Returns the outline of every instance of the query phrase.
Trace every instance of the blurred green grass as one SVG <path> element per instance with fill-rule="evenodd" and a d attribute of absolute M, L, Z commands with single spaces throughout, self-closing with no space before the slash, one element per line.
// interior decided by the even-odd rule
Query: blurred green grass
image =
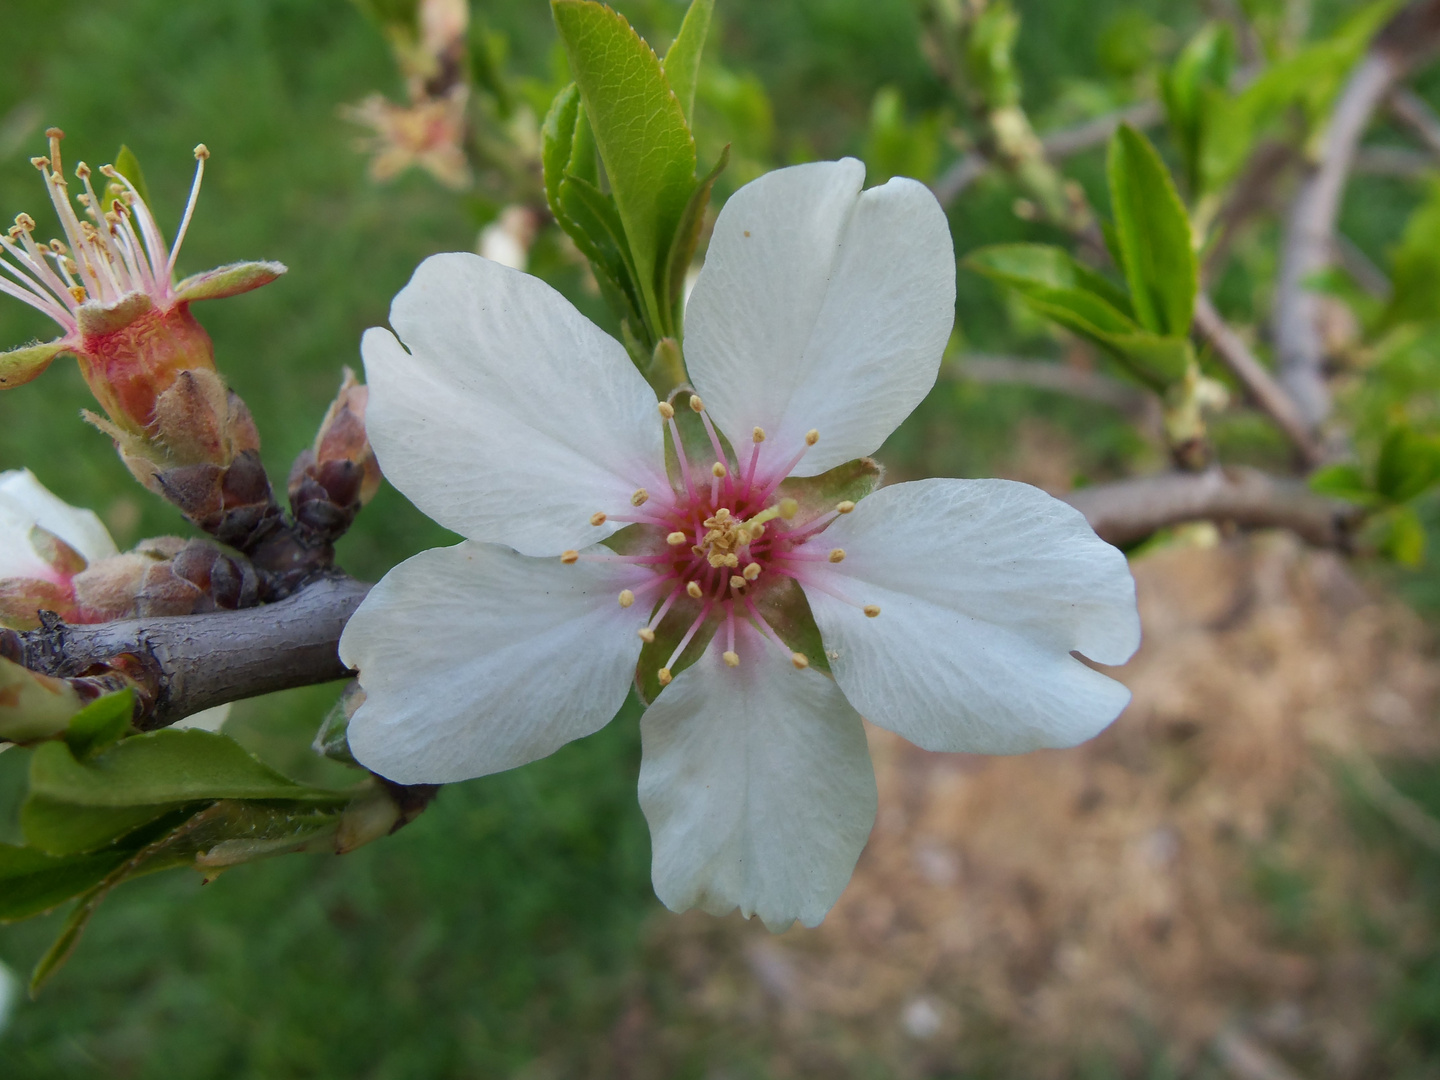
<path fill-rule="evenodd" d="M 237 869 L 202 889 L 194 875 L 171 873 L 124 887 L 101 910 L 73 960 L 36 1003 L 23 1003 L 0 1041 L 0 1074 L 8 1080 L 83 1077 L 465 1077 L 513 1074 L 539 1059 L 552 1076 L 607 1075 L 609 1034 L 641 988 L 656 992 L 643 947 L 645 922 L 661 911 L 650 890 L 648 836 L 634 796 L 639 742 L 631 710 L 604 731 L 526 769 L 445 789 L 435 806 L 401 834 L 343 858 L 293 857 Z M 190 183 L 192 145 L 204 140 L 213 154 L 180 272 L 250 257 L 283 260 L 291 273 L 263 291 L 196 309 L 216 341 L 219 365 L 256 414 L 271 475 L 280 478 L 311 435 L 365 327 L 384 322 L 390 298 L 426 254 L 473 246 L 475 229 L 463 203 L 416 173 L 382 189 L 371 182 L 337 106 L 398 85 L 381 36 L 346 0 L 5 0 L 6 65 L 0 65 L 0 205 L 47 221 L 41 184 L 28 162 L 49 123 L 64 127 L 68 160 L 108 161 L 124 141 L 140 156 L 161 223 L 173 230 Z M 775 159 L 859 153 L 874 92 L 894 85 L 912 110 L 936 105 L 942 92 L 917 51 L 918 23 L 910 0 L 720 0 L 720 59 L 733 70 L 757 72 L 776 106 Z M 943 382 L 885 451 L 898 472 L 982 476 L 1009 458 L 1018 422 L 1040 414 L 1075 442 L 1077 467 L 1085 476 L 1115 475 L 1145 450 L 1126 425 L 1036 392 Z M 133 484 L 100 435 L 77 418 L 89 397 L 71 362 L 62 361 L 31 386 L 0 398 L 0 469 L 27 465 L 65 499 L 99 509 L 123 546 L 149 535 L 187 531 L 177 515 Z M 1025 18 L 1020 57 L 1037 114 L 1065 116 L 1107 77 L 1124 83 L 1126 43 L 1168 24 L 1173 39 L 1199 21 L 1193 4 L 1109 0 L 1083 5 L 1035 1 L 1019 5 Z M 341 546 L 342 565 L 368 579 L 447 535 L 387 487 Z M 243 739 L 275 759 L 304 744 L 336 692 L 325 686 L 238 705 L 233 725 Z M 508 35 L 512 70 L 544 75 L 554 50 L 545 3 L 481 4 L 486 23 Z M 999 239 L 1056 239 L 1010 215 L 1011 190 L 981 184 L 952 216 L 960 251 Z M 978 347 L 1004 349 L 1016 341 L 997 292 L 975 277 L 961 274 L 959 308 L 963 334 Z M 763 1076 L 755 1048 L 725 1038 L 674 1053 L 678 1075 L 704 1075 L 703 1054 Z M 47 945 L 55 917 L 0 930 L 0 959 L 24 972 Z M 619 8 L 662 43 L 684 10 L 675 0 L 620 1 Z M 50 335 L 44 320 L 11 302 L 0 306 L 0 347 Z M 0 754 L 0 821 L 12 820 L 26 754 Z M 1390 219 L 1356 229 L 1356 240 L 1378 250 Z M 1077 166 L 1087 183 L 1099 179 L 1097 155 Z"/>

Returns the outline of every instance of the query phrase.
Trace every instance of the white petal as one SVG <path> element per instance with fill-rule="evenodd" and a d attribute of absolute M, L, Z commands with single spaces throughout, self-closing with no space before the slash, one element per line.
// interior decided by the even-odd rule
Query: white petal
<path fill-rule="evenodd" d="M 640 803 L 651 828 L 654 888 L 661 901 L 677 912 L 696 906 L 718 916 L 738 906 L 746 918 L 757 913 L 771 930 L 781 931 L 795 919 L 815 927 L 842 893 L 871 829 L 876 813 L 876 787 L 861 720 L 831 680 L 812 669 L 795 671 L 787 654 L 746 624 L 740 624 L 735 638 L 741 666 L 731 669 L 722 662 L 720 634 L 700 660 L 677 676 L 641 719 L 643 754 L 639 785 Z"/>
<path fill-rule="evenodd" d="M 556 291 L 538 279 L 471 254 L 453 253 L 427 258 L 392 304 L 390 320 L 405 348 L 385 329 L 367 330 L 362 347 L 370 390 L 365 423 L 385 475 L 428 516 L 471 539 L 505 544 L 530 555 L 554 555 L 604 539 L 620 525 L 590 526 L 592 513 L 628 510 L 632 493 L 664 483 L 662 429 L 654 395 L 618 343 L 586 319 Z"/>
<path fill-rule="evenodd" d="M 5 568 L 10 559 L 36 561 L 29 538 L 30 528 L 37 524 L 61 539 L 90 563 L 118 554 L 116 545 L 94 511 L 71 506 L 45 488 L 28 469 L 0 472 L 0 576 L 10 576 L 16 572 Z"/>
<path fill-rule="evenodd" d="M 50 492 L 27 468 L 0 473 L 0 503 L 29 518 L 36 524 L 62 539 L 90 563 L 118 554 L 115 543 L 97 515 L 91 510 L 72 506 Z"/>
<path fill-rule="evenodd" d="M 934 479 L 886 487 L 865 499 L 817 538 L 816 547 L 845 549 L 842 564 L 819 563 L 805 586 L 836 680 L 860 713 L 927 749 L 998 753 L 1074 745 L 1100 732 L 1129 702 L 1129 690 L 1070 656 L 1072 649 L 1102 664 L 1123 664 L 1139 646 L 1140 632 L 1133 579 L 1123 554 L 1097 537 L 1078 511 L 1028 485 L 1000 480 Z M 823 585 L 858 603 L 880 605 L 875 619 L 821 590 Z"/>
<path fill-rule="evenodd" d="M 368 768 L 400 783 L 447 783 L 498 772 L 544 757 L 568 742 L 599 730 L 617 713 L 629 691 L 642 643 L 636 633 L 647 620 L 647 604 L 621 608 L 617 596 L 643 573 L 630 564 L 582 562 L 566 567 L 557 559 L 534 559 L 498 546 L 467 542 L 454 547 L 426 551 L 393 568 L 373 589 L 347 625 L 339 644 L 342 661 L 357 670 L 367 699 L 351 719 L 348 736 L 352 753 Z"/>
<path fill-rule="evenodd" d="M 212 708 L 206 709 L 182 719 L 171 726 L 177 729 L 198 729 L 213 732 L 219 732 L 229 716 L 232 706 L 229 702 Z"/>
<path fill-rule="evenodd" d="M 795 471 L 810 476 L 874 451 L 924 397 L 934 383 L 954 318 L 955 261 L 946 217 L 931 192 L 916 181 L 900 178 L 861 193 L 865 167 L 853 159 L 778 169 L 743 187 L 724 205 L 686 312 L 685 354 L 692 381 L 723 432 L 744 438 L 757 425 L 769 435 L 766 451 L 785 461 L 802 446 L 805 432 L 817 428 L 821 439 Z"/>

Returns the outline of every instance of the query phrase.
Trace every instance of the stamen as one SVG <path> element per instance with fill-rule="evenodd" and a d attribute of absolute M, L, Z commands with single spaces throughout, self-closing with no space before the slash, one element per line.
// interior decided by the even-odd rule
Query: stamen
<path fill-rule="evenodd" d="M 713 477 L 717 479 L 723 479 L 728 475 L 728 471 L 725 465 L 721 462 L 717 461 L 712 466 L 711 472 Z"/>
<path fill-rule="evenodd" d="M 686 584 L 685 592 L 693 599 L 701 599 L 703 592 L 700 585 L 696 581 L 692 580 Z"/>
<path fill-rule="evenodd" d="M 595 512 L 590 518 L 590 524 L 597 527 L 606 523 L 607 515 L 603 512 Z"/>
<path fill-rule="evenodd" d="M 657 402 L 657 407 L 660 414 L 663 419 L 668 421 L 674 418 L 675 411 L 672 405 L 665 401 Z"/>
<path fill-rule="evenodd" d="M 673 680 L 673 676 L 671 670 L 667 667 L 661 667 L 657 673 L 657 680 L 662 687 L 668 686 Z"/>
<path fill-rule="evenodd" d="M 629 589 L 621 590 L 618 598 L 620 606 L 627 609 L 633 605 L 635 601 L 635 595 L 633 591 Z"/>
<path fill-rule="evenodd" d="M 682 637 L 676 648 L 662 670 L 667 672 L 671 670 L 706 620 L 711 609 L 711 604 L 707 603 Z"/>
<path fill-rule="evenodd" d="M 563 552 L 560 558 L 563 564 L 570 565 L 576 563 L 579 558 L 579 551 L 570 549 Z"/>
<path fill-rule="evenodd" d="M 648 491 L 643 488 L 639 488 L 631 497 L 631 505 L 638 508 L 643 505 L 648 501 L 649 497 Z"/>
<path fill-rule="evenodd" d="M 688 398 L 689 407 L 697 414 L 704 412 L 704 406 L 702 401 L 698 395 L 692 394 Z"/>
<path fill-rule="evenodd" d="M 809 666 L 809 660 L 804 654 L 797 652 L 793 652 L 791 656 L 791 661 L 794 667 L 798 670 L 803 670 Z"/>
<path fill-rule="evenodd" d="M 810 429 L 805 436 L 805 442 L 808 448 L 817 444 L 819 437 L 819 433 L 817 429 Z"/>
<path fill-rule="evenodd" d="M 836 548 L 831 550 L 828 556 L 829 563 L 840 563 L 846 558 L 846 552 L 841 548 Z"/>
<path fill-rule="evenodd" d="M 853 511 L 855 507 L 855 502 L 848 500 L 842 500 L 835 508 L 838 513 L 843 514 L 847 514 Z"/>
<path fill-rule="evenodd" d="M 752 429 L 752 442 L 757 445 L 764 442 L 766 437 L 764 430 L 761 427 L 757 426 Z"/>
<path fill-rule="evenodd" d="M 729 580 L 730 585 L 733 589 L 738 590 L 743 588 L 749 583 L 743 575 L 732 575 Z"/>
<path fill-rule="evenodd" d="M 740 661 L 737 653 L 732 650 L 727 650 L 722 655 L 724 661 L 727 666 L 734 668 L 739 666 Z"/>
<path fill-rule="evenodd" d="M 640 629 L 637 633 L 640 638 L 647 644 L 654 642 L 656 637 L 655 631 L 648 627 Z"/>
<path fill-rule="evenodd" d="M 680 546 L 685 544 L 688 540 L 688 536 L 685 532 L 677 530 L 668 534 L 666 538 L 667 544 L 671 546 Z"/>
<path fill-rule="evenodd" d="M 874 618 L 880 614 L 881 610 L 878 605 L 870 604 L 864 606 L 863 611 L 867 617 Z"/>
<path fill-rule="evenodd" d="M 756 562 L 750 562 L 744 569 L 742 573 L 745 579 L 752 582 L 758 578 L 762 570 L 761 565 Z"/>
<path fill-rule="evenodd" d="M 173 274 L 178 256 L 197 202 L 204 172 L 205 163 L 211 155 L 208 149 L 203 143 L 197 145 L 194 150 L 197 166 L 190 193 L 174 243 L 170 251 L 166 265 L 167 282 Z"/>

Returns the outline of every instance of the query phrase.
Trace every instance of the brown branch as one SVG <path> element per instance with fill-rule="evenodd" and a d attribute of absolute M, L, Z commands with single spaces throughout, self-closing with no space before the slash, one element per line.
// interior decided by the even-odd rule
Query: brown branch
<path fill-rule="evenodd" d="M 1310 436 L 1309 428 L 1294 401 L 1253 354 L 1245 343 L 1222 318 L 1207 295 L 1202 292 L 1197 297 L 1194 314 L 1194 328 L 1197 335 L 1212 347 L 1216 355 L 1239 380 L 1253 400 L 1266 412 L 1293 444 L 1307 466 L 1314 466 L 1323 459 L 1321 449 Z"/>
<path fill-rule="evenodd" d="M 1361 513 L 1355 506 L 1314 494 L 1300 482 L 1276 478 L 1250 468 L 1230 467 L 1195 473 L 1172 472 L 1083 488 L 1060 496 L 1082 512 L 1100 537 L 1117 546 L 1131 545 L 1168 526 L 1198 521 L 1209 521 L 1246 528 L 1284 528 L 1315 546 L 1348 550 Z"/>
<path fill-rule="evenodd" d="M 1419 0 L 1400 11 L 1377 36 L 1368 53 L 1351 72 L 1332 114 L 1321 158 L 1302 183 L 1287 219 L 1272 323 L 1282 381 L 1310 428 L 1316 427 L 1328 416 L 1330 401 L 1322 370 L 1323 346 L 1319 325 L 1321 298 L 1306 288 L 1307 279 L 1328 266 L 1340 202 L 1362 135 L 1377 110 L 1404 76 L 1440 45 L 1440 0 Z"/>
<path fill-rule="evenodd" d="M 1425 100 L 1408 88 L 1398 87 L 1390 96 L 1388 103 L 1391 113 L 1422 142 L 1433 157 L 1440 157 L 1440 118 Z"/>
<path fill-rule="evenodd" d="M 143 729 L 159 728 L 213 706 L 266 693 L 345 678 L 348 673 L 337 654 L 339 634 L 371 586 L 337 574 L 313 582 L 281 602 L 235 611 L 219 611 L 198 615 L 128 620 L 91 625 L 72 625 L 49 619 L 42 629 L 20 633 L 0 631 L 0 650 L 33 670 L 63 678 L 93 676 L 108 669 L 123 671 L 142 689 L 142 707 L 135 723 Z"/>
<path fill-rule="evenodd" d="M 1138 128 L 1152 127 L 1164 117 L 1158 103 L 1148 100 L 1041 137 L 1041 143 L 1046 159 L 1058 161 L 1104 144 L 1122 122 Z M 965 189 L 991 169 L 995 165 L 987 156 L 977 151 L 970 151 L 955 161 L 931 186 L 941 205 L 948 205 L 961 195 Z"/>

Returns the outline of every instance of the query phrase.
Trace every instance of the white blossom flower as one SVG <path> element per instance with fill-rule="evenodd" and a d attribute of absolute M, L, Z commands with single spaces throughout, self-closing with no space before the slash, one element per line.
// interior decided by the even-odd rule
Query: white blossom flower
<path fill-rule="evenodd" d="M 1123 554 L 1098 539 L 1076 510 L 1027 485 L 996 480 L 929 480 L 884 487 L 858 501 L 834 498 L 836 478 L 867 473 L 864 462 L 931 389 L 953 321 L 954 257 L 945 215 L 924 186 L 901 178 L 862 192 L 863 165 L 850 159 L 777 170 L 739 190 L 723 208 L 686 314 L 685 357 L 696 395 L 659 403 L 622 348 L 541 281 L 468 254 L 427 259 L 391 307 L 393 330 L 370 329 L 362 343 L 371 393 L 367 427 L 385 474 L 425 512 L 467 539 L 456 547 L 426 551 L 387 573 L 348 624 L 340 649 L 368 696 L 348 729 L 352 750 L 367 767 L 402 783 L 459 781 L 527 763 L 606 725 L 636 681 L 654 698 L 643 718 L 640 802 L 652 829 L 655 891 L 668 907 L 758 913 L 771 928 L 818 923 L 843 890 L 875 819 L 876 793 L 861 715 L 929 749 L 1005 753 L 1076 744 L 1103 729 L 1128 702 L 1128 690 L 1078 659 L 1123 664 L 1139 644 L 1134 588 Z M 704 433 L 687 441 L 680 420 Z"/>
<path fill-rule="evenodd" d="M 92 510 L 71 506 L 47 489 L 28 469 L 0 472 L 0 584 L 20 579 L 51 584 L 67 590 L 76 571 L 118 555 L 118 548 L 99 517 Z M 173 725 L 178 728 L 197 727 L 218 732 L 232 706 L 225 704 L 195 714 Z M 57 561 L 52 539 L 58 539 L 70 550 Z"/>
<path fill-rule="evenodd" d="M 52 493 L 28 470 L 11 470 L 0 474 L 0 579 L 23 578 L 59 583 L 66 575 L 51 562 L 52 553 L 42 549 L 45 532 L 62 541 L 87 564 L 118 554 L 117 547 L 94 511 L 71 506 Z M 44 533 L 36 535 L 37 525 Z"/>

